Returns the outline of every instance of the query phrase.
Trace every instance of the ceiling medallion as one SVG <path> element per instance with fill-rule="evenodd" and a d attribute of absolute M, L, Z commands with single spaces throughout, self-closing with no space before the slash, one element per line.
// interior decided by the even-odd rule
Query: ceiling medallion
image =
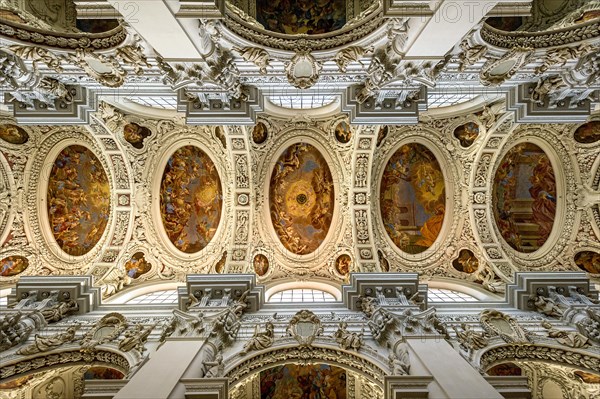
<path fill-rule="evenodd" d="M 315 58 L 307 51 L 298 51 L 286 65 L 286 75 L 290 84 L 295 87 L 301 89 L 307 89 L 313 86 L 318 81 L 320 72 L 322 68 L 321 64 L 317 62 Z"/>

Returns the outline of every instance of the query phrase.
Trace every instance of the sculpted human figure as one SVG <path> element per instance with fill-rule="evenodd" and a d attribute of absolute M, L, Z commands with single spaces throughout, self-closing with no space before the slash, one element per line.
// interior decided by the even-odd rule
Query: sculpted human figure
<path fill-rule="evenodd" d="M 260 333 L 258 325 L 255 327 L 255 331 L 253 336 L 245 345 L 243 349 L 240 353 L 241 355 L 245 355 L 248 351 L 265 349 L 273 345 L 274 339 L 274 324 L 270 321 L 266 323 L 266 330 Z"/>
<path fill-rule="evenodd" d="M 534 295 L 529 297 L 530 298 L 537 311 L 548 316 L 555 317 L 561 317 L 564 312 L 552 299 L 539 295 Z"/>
<path fill-rule="evenodd" d="M 75 312 L 79 309 L 79 307 L 76 301 L 72 299 L 62 302 L 57 303 L 49 308 L 41 310 L 42 315 L 43 315 L 45 320 L 49 323 L 53 322 L 57 322 L 61 320 L 70 313 Z"/>
<path fill-rule="evenodd" d="M 48 337 L 41 337 L 36 334 L 35 337 L 34 343 L 33 343 L 18 350 L 16 354 L 25 355 L 29 355 L 33 354 L 47 351 L 64 344 L 73 341 L 75 337 L 75 333 L 78 327 L 79 326 L 70 326 L 66 332 L 59 333 Z"/>
<path fill-rule="evenodd" d="M 335 340 L 336 340 L 342 349 L 348 350 L 349 349 L 359 350 L 363 344 L 362 333 L 352 333 L 348 331 L 347 326 L 347 322 L 341 321 L 338 329 L 334 335 Z"/>
<path fill-rule="evenodd" d="M 398 354 L 396 355 L 393 351 L 388 357 L 390 365 L 393 375 L 397 376 L 400 375 L 408 375 L 410 368 L 410 363 L 409 354 L 405 343 L 401 343 L 397 348 Z"/>
<path fill-rule="evenodd" d="M 547 321 L 543 321 L 541 324 L 544 329 L 548 330 L 548 335 L 550 338 L 554 338 L 560 343 L 569 347 L 574 348 L 582 348 L 586 347 L 590 345 L 588 338 L 581 334 L 575 331 L 564 331 L 554 328 L 552 324 Z"/>
<path fill-rule="evenodd" d="M 224 372 L 223 357 L 221 352 L 219 351 L 216 355 L 213 361 L 207 361 L 203 362 L 206 372 L 205 370 L 204 378 L 217 378 L 223 376 Z"/>
<path fill-rule="evenodd" d="M 453 328 L 457 335 L 458 340 L 461 346 L 462 346 L 468 350 L 476 350 L 484 348 L 488 345 L 488 341 L 483 332 L 479 333 L 473 330 L 470 326 L 463 322 L 461 325 L 462 331 L 460 331 L 454 326 Z"/>

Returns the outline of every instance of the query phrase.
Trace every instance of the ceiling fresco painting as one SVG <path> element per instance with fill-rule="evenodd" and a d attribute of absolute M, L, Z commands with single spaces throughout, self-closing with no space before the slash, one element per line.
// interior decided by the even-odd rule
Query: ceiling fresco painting
<path fill-rule="evenodd" d="M 258 122 L 252 130 L 251 136 L 254 143 L 257 144 L 262 144 L 267 140 L 268 136 L 268 130 L 265 124 L 261 122 Z"/>
<path fill-rule="evenodd" d="M 556 213 L 557 201 L 555 174 L 547 154 L 537 145 L 529 143 L 521 143 L 510 149 L 500 163 L 495 175 L 493 183 L 493 208 L 496 224 L 504 240 L 514 249 L 520 252 L 533 252 L 540 248 L 547 240 L 552 230 Z"/>
<path fill-rule="evenodd" d="M 521 376 L 522 372 L 521 368 L 516 365 L 512 363 L 503 363 L 492 367 L 487 372 L 488 375 L 493 376 Z"/>
<path fill-rule="evenodd" d="M 175 151 L 167 161 L 161 183 L 160 194 L 160 209 L 164 228 L 170 240 L 176 248 L 185 253 L 195 253 L 206 247 L 216 233 L 221 218 L 222 204 L 222 190 L 220 177 L 214 164 L 207 154 L 197 147 L 193 146 L 184 146 Z"/>
<path fill-rule="evenodd" d="M 594 143 L 600 141 L 600 121 L 591 121 L 581 126 L 575 131 L 574 135 L 574 139 L 578 142 L 583 144 L 587 144 Z"/>
<path fill-rule="evenodd" d="M 339 273 L 344 276 L 348 275 L 350 273 L 352 261 L 350 256 L 346 254 L 342 254 L 336 259 L 335 263 L 335 267 L 338 272 Z"/>
<path fill-rule="evenodd" d="M 445 212 L 445 187 L 444 176 L 435 155 L 424 145 L 416 143 L 402 145 L 390 158 L 384 170 L 380 185 L 380 210 L 385 229 L 390 238 L 399 249 L 410 254 L 418 254 L 430 248 L 436 240 L 442 228 Z"/>
<path fill-rule="evenodd" d="M 600 384 L 600 374 L 596 374 L 583 371 L 579 370 L 577 370 L 573 373 L 575 377 L 579 379 L 583 382 L 587 384 Z"/>
<path fill-rule="evenodd" d="M 307 365 L 287 364 L 265 370 L 260 373 L 260 383 L 261 399 L 319 398 L 326 398 L 347 399 L 347 375 L 345 370 L 341 368 L 324 364 L 311 364 Z"/>
<path fill-rule="evenodd" d="M 346 22 L 346 0 L 256 0 L 256 16 L 258 21 L 268 30 L 279 33 L 290 34 L 309 34 L 307 35 L 328 33 L 342 28 Z"/>
<path fill-rule="evenodd" d="M 263 254 L 258 254 L 254 256 L 253 261 L 253 266 L 254 270 L 257 275 L 262 277 L 263 276 L 268 272 L 269 266 L 269 261 L 267 257 Z"/>
<path fill-rule="evenodd" d="M 11 144 L 23 144 L 27 142 L 29 137 L 27 133 L 20 127 L 10 124 L 2 124 L 0 127 L 0 139 L 1 139 Z"/>
<path fill-rule="evenodd" d="M 389 131 L 389 130 L 388 126 L 382 126 L 384 127 L 380 127 L 378 131 L 377 136 L 376 146 L 379 148 L 387 136 Z"/>
<path fill-rule="evenodd" d="M 574 258 L 575 264 L 581 269 L 589 273 L 596 274 L 600 274 L 600 253 L 591 251 L 583 251 L 576 254 Z"/>
<path fill-rule="evenodd" d="M 123 129 L 123 135 L 125 140 L 131 144 L 134 148 L 138 149 L 142 149 L 144 140 L 151 135 L 151 131 L 146 127 L 141 126 L 135 123 L 130 123 L 125 125 Z"/>
<path fill-rule="evenodd" d="M 276 162 L 270 179 L 269 200 L 271 218 L 275 232 L 286 249 L 297 255 L 305 255 L 314 252 L 324 240 L 329 230 L 333 216 L 334 204 L 334 193 L 333 180 L 330 169 L 322 155 L 314 146 L 304 143 L 298 143 L 288 147 Z"/>
<path fill-rule="evenodd" d="M 473 252 L 467 249 L 460 250 L 458 258 L 452 262 L 453 267 L 457 270 L 464 273 L 470 274 L 476 271 L 479 267 L 479 261 Z"/>
<path fill-rule="evenodd" d="M 99 160 L 90 150 L 82 146 L 74 145 L 66 148 L 61 151 L 54 162 L 48 183 L 47 196 L 47 209 L 50 226 L 55 239 L 60 248 L 69 255 L 80 256 L 89 252 L 101 238 L 108 222 L 110 207 L 110 188 L 107 176 Z"/>
<path fill-rule="evenodd" d="M 471 146 L 478 137 L 480 132 L 479 125 L 474 122 L 469 122 L 469 123 L 462 125 L 455 129 L 454 136 L 459 140 L 461 147 L 467 148 Z"/>
<path fill-rule="evenodd" d="M 219 273 L 223 273 L 225 266 L 227 258 L 227 251 L 224 251 L 221 257 L 215 265 L 215 272 L 221 274 Z"/>
<path fill-rule="evenodd" d="M 347 123 L 343 121 L 336 125 L 334 134 L 337 141 L 343 144 L 345 144 L 349 142 L 352 136 L 352 132 L 350 127 Z"/>
<path fill-rule="evenodd" d="M 140 252 L 136 252 L 125 264 L 125 268 L 127 275 L 131 278 L 137 278 L 151 270 L 151 263 L 147 262 L 144 256 L 144 253 Z"/>
<path fill-rule="evenodd" d="M 7 277 L 17 275 L 23 272 L 29 266 L 29 262 L 27 258 L 20 256 L 8 256 L 0 261 L 0 276 Z"/>

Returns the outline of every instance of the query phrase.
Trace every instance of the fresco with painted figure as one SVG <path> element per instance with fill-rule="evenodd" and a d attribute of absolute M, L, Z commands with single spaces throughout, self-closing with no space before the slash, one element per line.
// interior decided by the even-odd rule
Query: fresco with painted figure
<path fill-rule="evenodd" d="M 100 366 L 93 366 L 86 371 L 83 376 L 84 380 L 99 380 L 97 379 L 103 380 L 122 379 L 126 376 L 120 371 L 112 368 Z"/>
<path fill-rule="evenodd" d="M 452 263 L 453 267 L 457 270 L 464 273 L 470 274 L 474 272 L 478 269 L 479 265 L 479 261 L 473 252 L 467 249 L 461 249 L 458 258 L 454 259 Z"/>
<path fill-rule="evenodd" d="M 463 148 L 467 148 L 471 146 L 478 137 L 480 132 L 479 125 L 474 122 L 469 122 L 456 128 L 454 132 L 454 136 L 459 140 L 460 144 Z"/>
<path fill-rule="evenodd" d="M 256 0 L 256 18 L 267 30 L 279 33 L 290 34 L 294 35 L 299 34 L 322 34 L 335 31 L 342 28 L 346 22 L 346 0 Z"/>
<path fill-rule="evenodd" d="M 263 254 L 258 254 L 254 256 L 253 261 L 253 266 L 255 273 L 259 276 L 263 276 L 268 272 L 269 266 L 269 261 L 267 257 Z"/>
<path fill-rule="evenodd" d="M 98 158 L 86 147 L 78 145 L 74 145 L 65 148 L 58 155 L 53 165 L 48 183 L 47 196 L 47 209 L 50 226 L 54 238 L 61 249 L 69 255 L 80 256 L 89 252 L 100 240 L 107 226 L 110 210 L 110 187 L 107 176 Z"/>
<path fill-rule="evenodd" d="M 136 252 L 125 264 L 125 269 L 128 276 L 135 279 L 148 272 L 151 268 L 151 263 L 147 262 L 144 256 L 144 253 L 140 252 Z"/>
<path fill-rule="evenodd" d="M 438 237 L 443 225 L 446 205 L 444 177 L 440 165 L 435 156 L 426 146 L 416 143 L 402 145 L 390 158 L 384 170 L 380 185 L 380 207 L 383 224 L 386 231 L 390 238 L 399 249 L 410 254 L 418 254 L 430 248 Z"/>
<path fill-rule="evenodd" d="M 335 263 L 335 267 L 338 272 L 339 273 L 344 276 L 348 275 L 350 273 L 352 261 L 351 257 L 347 254 L 342 254 L 336 259 Z"/>
<path fill-rule="evenodd" d="M 260 373 L 260 383 L 261 399 L 310 399 L 314 398 L 347 399 L 347 375 L 345 370 L 341 368 L 324 364 L 311 364 L 307 365 L 287 364 L 268 369 Z"/>
<path fill-rule="evenodd" d="M 521 143 L 510 149 L 501 161 L 495 173 L 493 184 L 493 194 L 492 203 L 496 224 L 504 240 L 514 249 L 520 252 L 527 253 L 536 251 L 546 242 L 552 231 L 557 207 L 557 194 L 555 174 L 547 154 L 537 145 L 530 143 Z"/>
<path fill-rule="evenodd" d="M 342 121 L 336 125 L 334 132 L 336 140 L 341 143 L 345 144 L 349 142 L 352 136 L 352 132 L 349 124 L 347 123 Z"/>
<path fill-rule="evenodd" d="M 141 126 L 135 123 L 130 123 L 125 125 L 123 129 L 123 135 L 125 140 L 131 144 L 134 148 L 138 149 L 142 149 L 144 140 L 151 135 L 151 131 L 146 127 Z"/>
<path fill-rule="evenodd" d="M 589 144 L 594 143 L 600 141 L 600 121 L 591 121 L 577 128 L 574 134 L 574 139 L 578 142 L 584 144 Z"/>
<path fill-rule="evenodd" d="M 185 253 L 195 253 L 206 247 L 216 233 L 221 218 L 222 206 L 222 190 L 220 177 L 214 163 L 207 154 L 197 147 L 193 146 L 184 146 L 175 151 L 167 162 L 161 182 L 160 195 L 160 208 L 163 226 L 167 235 L 176 248 Z"/>
<path fill-rule="evenodd" d="M 29 265 L 28 259 L 22 256 L 9 256 L 0 260 L 0 276 L 7 277 L 14 276 L 19 274 L 26 270 Z"/>
<path fill-rule="evenodd" d="M 253 129 L 251 134 L 253 142 L 256 144 L 262 144 L 267 140 L 268 136 L 268 130 L 265 124 L 261 122 L 258 122 Z"/>
<path fill-rule="evenodd" d="M 600 253 L 591 251 L 583 251 L 576 254 L 574 258 L 575 264 L 581 269 L 589 273 L 596 274 L 600 274 Z"/>
<path fill-rule="evenodd" d="M 325 239 L 331 224 L 335 202 L 333 180 L 330 169 L 322 155 L 314 146 L 304 143 L 297 143 L 287 148 L 277 160 L 273 169 L 270 182 L 269 199 L 271 218 L 275 232 L 286 249 L 295 254 L 302 255 L 314 252 Z"/>
<path fill-rule="evenodd" d="M 0 127 L 0 139 L 1 139 L 11 144 L 23 144 L 27 142 L 29 138 L 28 134 L 24 129 L 18 126 L 10 124 L 2 124 Z"/>

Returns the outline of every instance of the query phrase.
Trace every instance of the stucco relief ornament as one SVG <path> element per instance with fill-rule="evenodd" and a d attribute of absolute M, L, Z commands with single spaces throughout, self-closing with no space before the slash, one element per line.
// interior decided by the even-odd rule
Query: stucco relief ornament
<path fill-rule="evenodd" d="M 300 347 L 307 347 L 311 345 L 315 338 L 323 333 L 324 329 L 319 318 L 312 312 L 308 310 L 301 310 L 292 317 L 286 330 L 287 333 L 295 339 L 299 343 Z"/>
<path fill-rule="evenodd" d="M 347 350 L 352 349 L 357 351 L 364 345 L 363 334 L 364 330 L 359 333 L 353 333 L 348 330 L 348 326 L 347 322 L 343 321 L 339 324 L 338 330 L 334 333 L 333 337 L 343 350 Z"/>
<path fill-rule="evenodd" d="M 366 48 L 358 46 L 350 46 L 344 48 L 336 53 L 334 60 L 340 72 L 345 73 L 349 64 L 352 62 L 357 62 L 363 65 L 360 59 L 369 53 L 373 52 L 374 49 L 373 46 L 367 47 Z"/>
<path fill-rule="evenodd" d="M 547 330 L 548 337 L 556 339 L 559 343 L 567 346 L 573 348 L 584 348 L 590 346 L 589 339 L 585 336 L 575 331 L 565 331 L 554 328 L 552 324 L 547 321 L 542 321 L 541 326 Z"/>
<path fill-rule="evenodd" d="M 287 64 L 285 69 L 287 78 L 290 84 L 295 87 L 301 89 L 307 89 L 316 84 L 319 79 L 319 75 L 322 69 L 321 64 L 306 50 L 299 50 L 291 59 Z"/>
<path fill-rule="evenodd" d="M 550 317 L 561 317 L 564 312 L 563 308 L 560 306 L 552 299 L 539 294 L 534 294 L 536 295 L 531 295 L 528 301 L 528 305 L 531 307 L 535 307 L 536 311 Z"/>
<path fill-rule="evenodd" d="M 88 331 L 83 337 L 81 343 L 82 350 L 87 351 L 94 351 L 97 345 L 100 345 L 114 340 L 127 328 L 128 324 L 126 318 L 119 313 L 110 313 L 105 316 L 96 323 L 93 328 Z"/>
<path fill-rule="evenodd" d="M 125 352 L 127 352 L 135 348 L 141 353 L 145 350 L 144 344 L 145 344 L 152 330 L 154 329 L 155 325 L 152 325 L 144 329 L 142 325 L 138 323 L 133 330 L 127 330 L 124 337 L 119 343 L 119 349 Z"/>
<path fill-rule="evenodd" d="M 408 351 L 406 343 L 401 343 L 396 350 L 397 354 L 393 352 L 388 357 L 390 368 L 392 371 L 392 375 L 396 376 L 401 375 L 408 375 L 410 370 L 410 360 Z"/>
<path fill-rule="evenodd" d="M 456 326 L 453 327 L 460 345 L 467 353 L 473 354 L 474 351 L 485 348 L 488 344 L 488 340 L 486 334 L 483 332 L 477 332 L 473 330 L 470 326 L 463 322 L 461 326 L 462 331 L 459 331 Z"/>
<path fill-rule="evenodd" d="M 259 68 L 259 72 L 263 75 L 267 75 L 267 67 L 270 66 L 270 55 L 265 49 L 257 47 L 247 47 L 242 47 L 244 48 L 233 47 L 232 50 L 238 52 L 243 59 L 250 62 L 254 63 Z"/>
<path fill-rule="evenodd" d="M 254 335 L 252 337 L 245 345 L 242 351 L 240 351 L 240 355 L 244 355 L 250 351 L 255 350 L 262 350 L 271 347 L 273 344 L 275 339 L 274 332 L 274 324 L 270 321 L 266 323 L 266 328 L 264 332 L 260 331 L 258 323 L 255 327 Z"/>
<path fill-rule="evenodd" d="M 513 77 L 517 71 L 529 62 L 533 48 L 515 47 L 513 49 L 505 54 L 499 59 L 496 60 L 490 59 L 482 66 L 479 77 L 481 82 L 484 86 L 498 86 L 502 84 Z"/>
<path fill-rule="evenodd" d="M 79 326 L 78 324 L 74 326 L 70 326 L 67 330 L 48 337 L 43 337 L 36 334 L 33 343 L 18 350 L 16 353 L 25 356 L 48 351 L 53 349 L 66 343 L 72 342 L 75 338 L 75 333 Z"/>
<path fill-rule="evenodd" d="M 526 331 L 522 328 L 514 318 L 499 311 L 492 309 L 487 309 L 480 313 L 480 322 L 486 332 L 491 336 L 500 336 L 506 343 L 518 343 L 531 342 Z"/>

